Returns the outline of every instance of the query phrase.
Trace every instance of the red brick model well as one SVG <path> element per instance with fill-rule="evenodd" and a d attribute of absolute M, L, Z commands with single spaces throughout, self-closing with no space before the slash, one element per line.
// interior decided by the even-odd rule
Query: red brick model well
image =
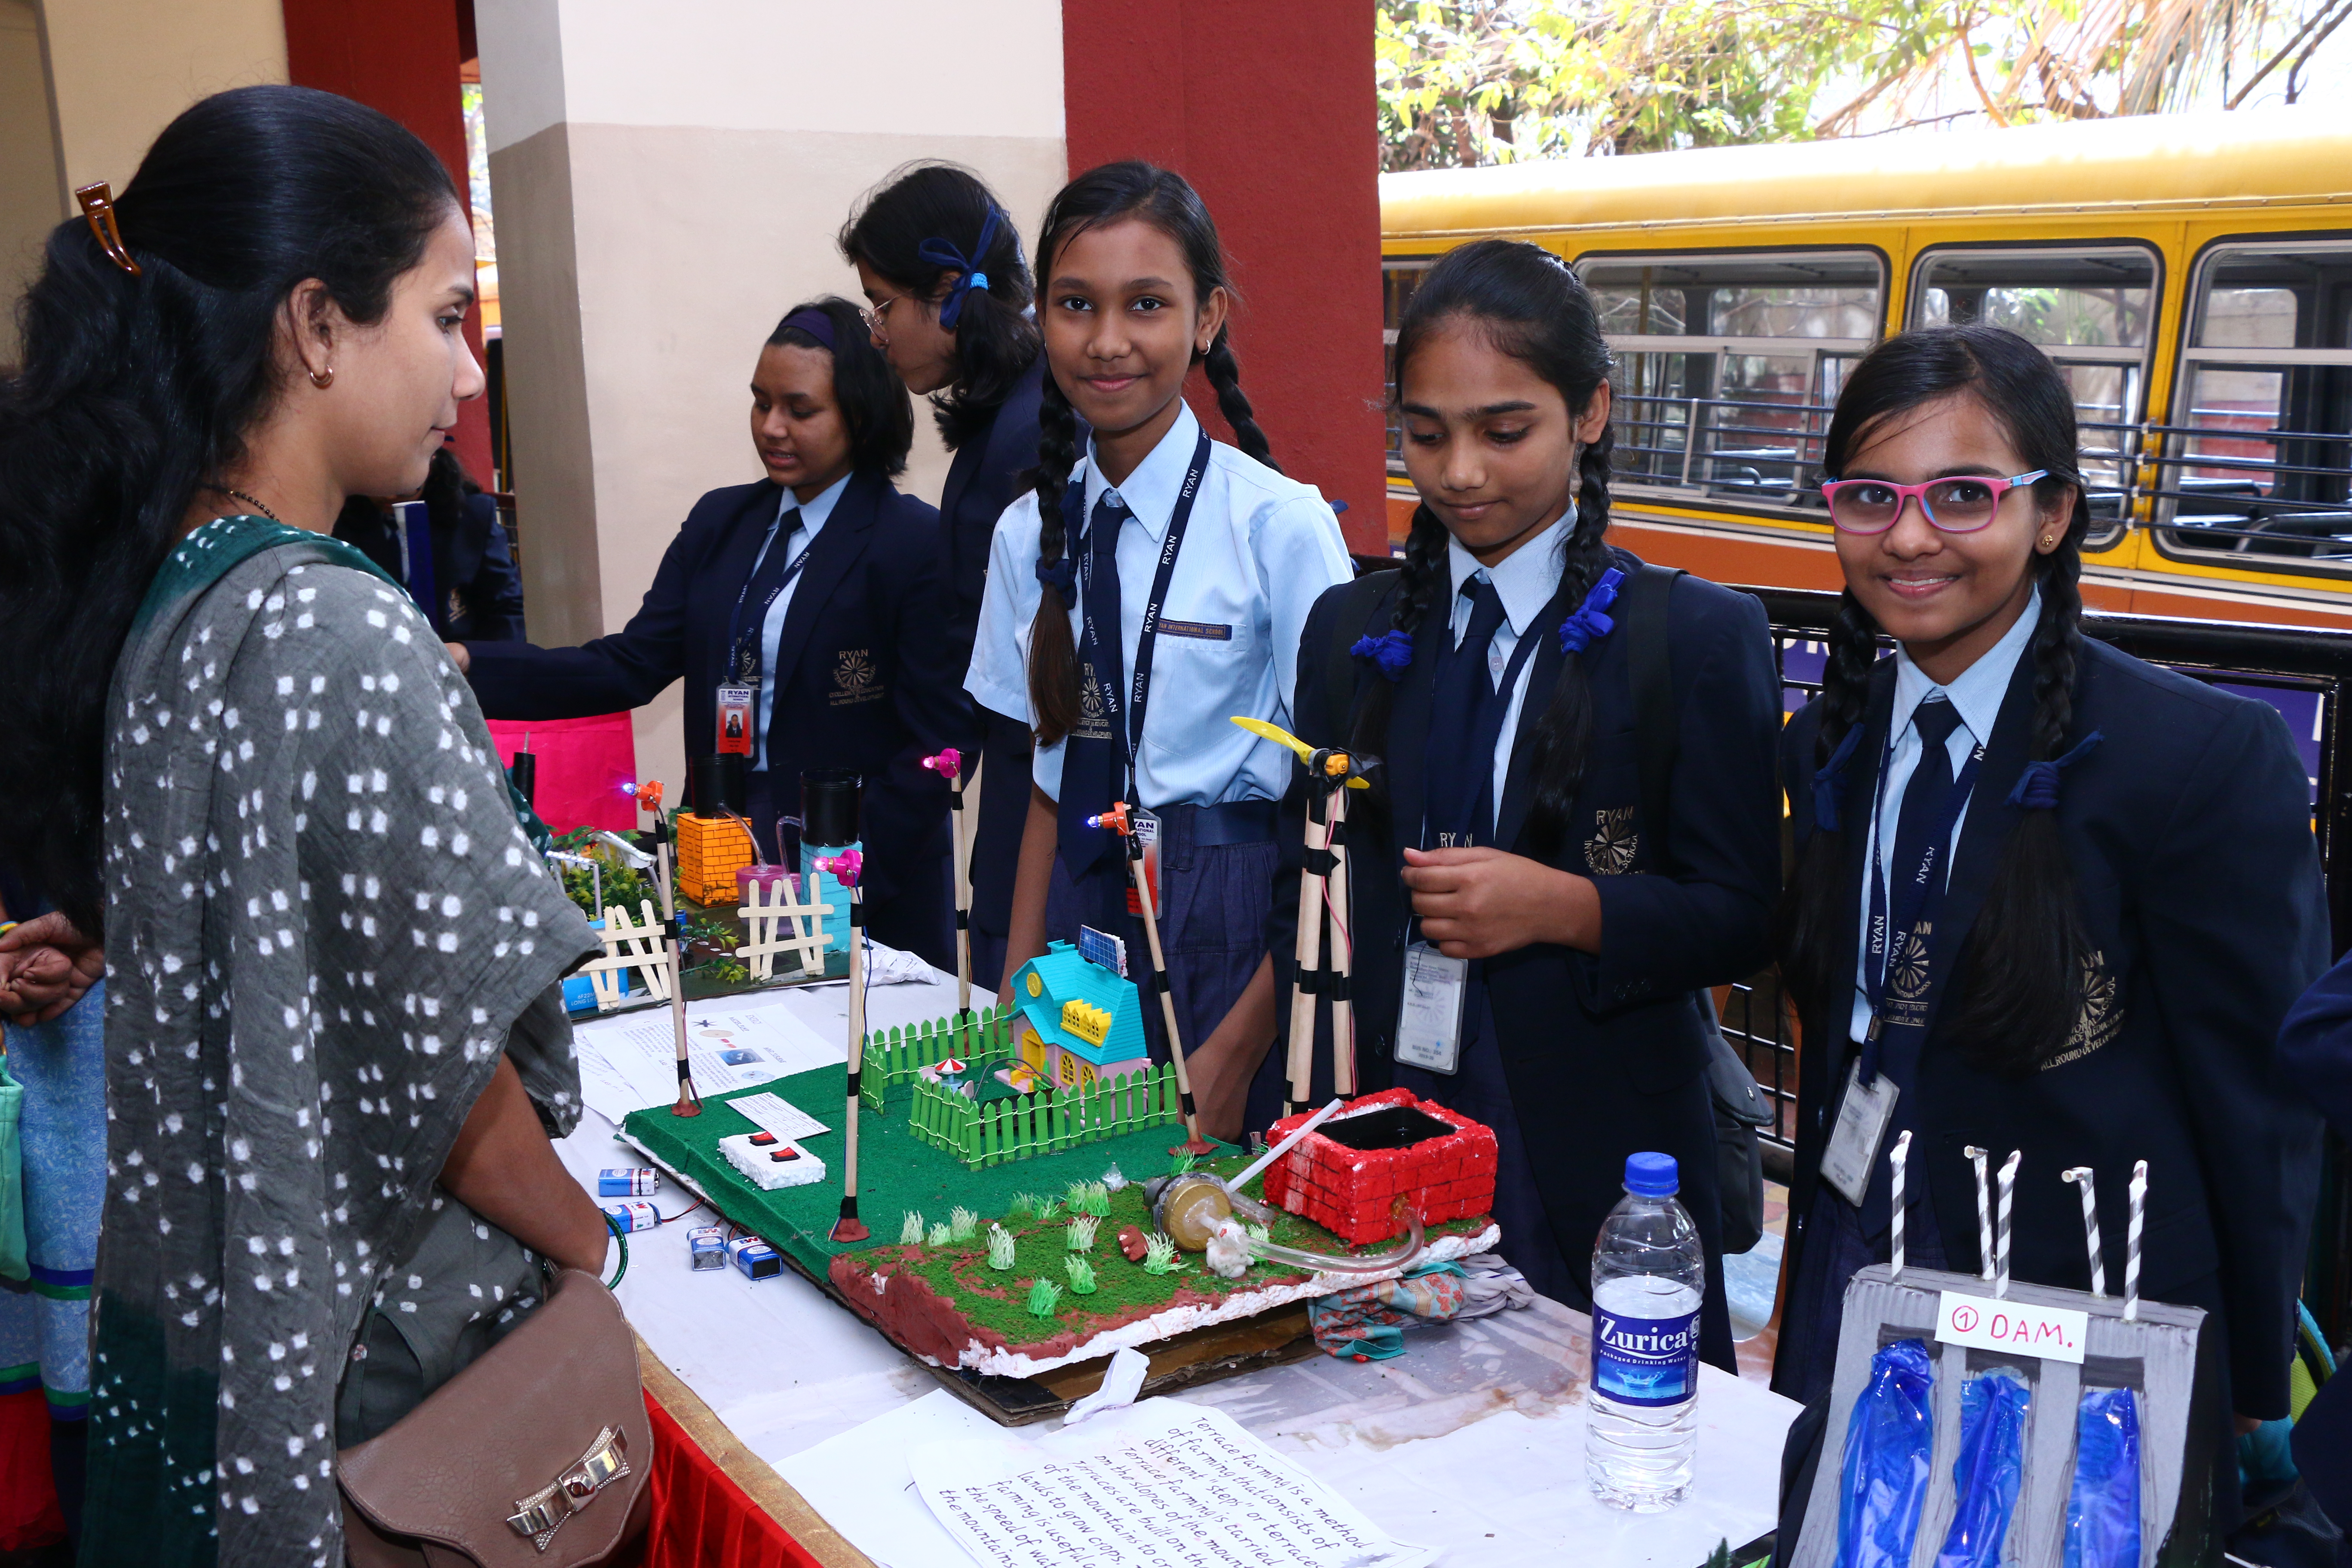
<path fill-rule="evenodd" d="M 1428 1226 L 1487 1214 L 1493 1205 L 1497 1164 L 1496 1135 L 1488 1127 L 1401 1088 L 1360 1099 L 1309 1135 L 1265 1173 L 1265 1192 L 1268 1203 L 1318 1224 L 1355 1246 L 1375 1244 L 1402 1234 L 1405 1226 L 1395 1212 L 1395 1200 L 1402 1196 Z M 1269 1142 L 1278 1142 L 1307 1118 L 1304 1113 L 1276 1123 L 1266 1131 Z"/>

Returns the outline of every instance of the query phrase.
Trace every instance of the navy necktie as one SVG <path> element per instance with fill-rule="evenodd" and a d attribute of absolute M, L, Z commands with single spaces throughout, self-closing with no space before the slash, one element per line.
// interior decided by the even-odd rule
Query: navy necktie
<path fill-rule="evenodd" d="M 1899 900 L 1903 887 L 1916 874 L 1930 847 L 1930 836 L 1956 777 L 1948 742 L 1961 721 L 1955 705 L 1938 696 L 1916 707 L 1911 723 L 1924 748 L 1902 795 L 1887 869 L 1890 879 L 1888 908 Z M 1926 937 L 1921 938 L 1922 952 L 1911 952 L 1911 933 L 1890 933 L 1891 953 L 1880 1027 L 1882 1069 L 1892 1079 L 1898 1090 L 1895 1117 L 1886 1136 L 1906 1128 L 1916 1131 L 1915 1100 L 1924 1029 L 1915 1023 L 1898 1022 L 1895 1015 L 1896 998 L 1906 991 L 1905 972 L 1925 963 Z M 1876 1236 L 1886 1227 L 1891 1194 L 1884 1158 L 1874 1173 L 1864 1207 L 1866 1233 Z M 1950 843 L 1937 846 L 1929 878 L 1941 885 L 1950 875 Z M 1908 1000 L 1923 1007 L 1928 997 L 1924 991 L 1915 991 Z M 1925 1194 L 1926 1183 L 1914 1183 L 1913 1197 Z"/>
<path fill-rule="evenodd" d="M 1463 584 L 1459 594 L 1470 601 L 1469 625 L 1460 643 L 1442 649 L 1436 666 L 1425 762 L 1427 843 L 1435 846 L 1438 834 L 1456 834 L 1455 842 L 1484 842 L 1491 836 L 1490 809 L 1480 810 L 1491 790 L 1494 744 L 1508 694 L 1498 692 L 1489 664 L 1489 647 L 1504 619 L 1504 609 L 1492 580 L 1480 576 Z"/>
<path fill-rule="evenodd" d="M 1082 574 L 1082 612 L 1095 628 L 1097 643 L 1090 654 L 1081 640 L 1080 659 L 1094 659 L 1093 684 L 1083 695 L 1079 721 L 1066 742 L 1057 816 L 1058 838 L 1067 870 L 1074 879 L 1085 876 L 1118 841 L 1116 835 L 1086 826 L 1086 820 L 1108 809 L 1125 782 L 1120 738 L 1113 734 L 1106 692 L 1118 703 L 1118 724 L 1127 723 L 1121 619 L 1121 598 L 1115 548 L 1129 510 L 1114 491 L 1106 491 L 1094 507 L 1083 544 L 1089 555 L 1087 573 Z"/>
<path fill-rule="evenodd" d="M 757 675 L 763 683 L 773 676 L 763 668 L 765 614 L 771 595 L 779 588 L 793 555 L 801 521 L 800 510 L 795 508 L 781 516 L 744 589 L 737 628 L 737 647 L 730 652 L 733 664 L 727 673 L 730 679 L 740 680 Z"/>

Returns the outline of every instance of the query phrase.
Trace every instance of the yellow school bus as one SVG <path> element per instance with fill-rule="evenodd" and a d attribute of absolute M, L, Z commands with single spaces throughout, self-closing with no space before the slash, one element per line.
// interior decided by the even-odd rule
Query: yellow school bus
<path fill-rule="evenodd" d="M 1822 437 L 1844 374 L 1883 335 L 1914 326 L 1983 319 L 2042 344 L 2067 375 L 2077 400 L 2095 525 L 2085 553 L 2084 599 L 2101 609 L 2273 623 L 2352 625 L 2352 116 L 2334 109 L 2123 119 L 2053 126 L 1685 152 L 1387 175 L 1381 181 L 1388 341 L 1421 274 L 1450 247 L 1491 235 L 1532 239 L 1570 261 L 1597 296 L 1616 359 L 1616 528 L 1642 556 L 1732 583 L 1832 588 L 1840 582 L 1819 490 Z M 1390 530 L 1402 539 L 1414 505 L 1391 430 Z"/>

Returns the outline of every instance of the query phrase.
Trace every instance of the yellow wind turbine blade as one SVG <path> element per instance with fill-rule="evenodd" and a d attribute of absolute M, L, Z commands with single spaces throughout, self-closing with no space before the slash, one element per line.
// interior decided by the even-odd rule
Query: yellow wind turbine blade
<path fill-rule="evenodd" d="M 1315 749 L 1281 728 L 1271 723 L 1245 716 L 1231 716 L 1230 721 L 1260 737 L 1285 746 L 1293 751 L 1303 763 L 1310 760 Z M 1368 780 L 1360 775 L 1348 780 L 1349 787 L 1362 789 L 1370 788 Z"/>

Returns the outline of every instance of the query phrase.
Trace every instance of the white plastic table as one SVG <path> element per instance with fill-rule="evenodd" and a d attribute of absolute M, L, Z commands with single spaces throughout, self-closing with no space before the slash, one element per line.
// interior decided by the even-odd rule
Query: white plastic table
<path fill-rule="evenodd" d="M 1176 1398 L 1222 1408 L 1403 1540 L 1448 1547 L 1442 1563 L 1490 1568 L 1571 1563 L 1696 1568 L 1720 1541 L 1738 1548 L 1773 1526 L 1782 1438 L 1799 1406 L 1712 1367 L 1702 1367 L 1697 1483 L 1683 1505 L 1662 1515 L 1629 1515 L 1597 1504 L 1584 1483 L 1583 1390 L 1590 1356 L 1585 1317 L 1548 1300 L 1528 1310 L 1407 1333 L 1408 1353 L 1385 1363 L 1318 1358 L 1181 1390 Z M 704 1215 L 631 1237 L 630 1265 L 616 1295 L 646 1344 L 748 1453 L 798 1478 L 801 1497 L 872 1561 L 891 1568 L 952 1568 L 958 1553 L 909 1487 L 856 1485 L 847 1477 L 874 1468 L 827 1462 L 864 1448 L 903 1455 L 897 1428 L 929 1430 L 982 1418 L 941 1390 L 934 1374 L 793 1272 L 754 1284 L 734 1269 L 695 1271 L 688 1266 L 686 1235 Z M 783 1006 L 827 1039 L 845 1037 L 845 986 L 838 984 L 694 1004 L 693 1013 Z M 944 1016 L 955 1005 L 951 981 L 873 988 L 868 1026 L 883 1028 Z M 644 1163 L 593 1110 L 558 1150 L 592 1192 L 599 1167 Z M 671 1214 L 687 1197 L 665 1183 L 656 1203 Z"/>

